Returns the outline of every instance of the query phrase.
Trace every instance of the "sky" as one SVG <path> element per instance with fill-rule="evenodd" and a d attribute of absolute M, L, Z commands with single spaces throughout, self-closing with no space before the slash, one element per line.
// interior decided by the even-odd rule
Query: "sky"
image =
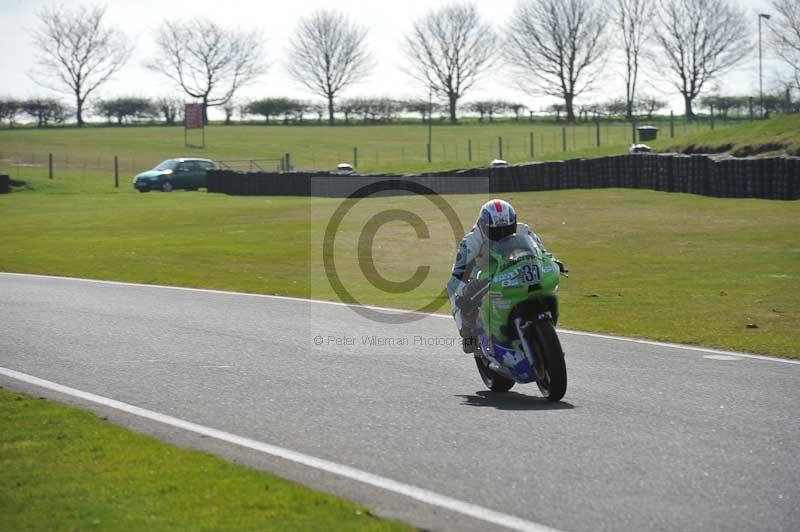
<path fill-rule="evenodd" d="M 296 0 L 292 2 L 276 0 L 107 0 L 106 22 L 126 33 L 135 42 L 135 52 L 125 67 L 109 82 L 99 89 L 95 97 L 106 98 L 120 96 L 181 96 L 180 91 L 164 77 L 145 68 L 144 63 L 154 56 L 153 34 L 161 20 L 204 16 L 232 28 L 260 30 L 265 38 L 267 73 L 237 94 L 237 102 L 273 96 L 284 96 L 302 99 L 320 99 L 289 78 L 282 63 L 286 54 L 286 46 L 300 18 L 319 8 L 335 7 L 369 29 L 368 43 L 377 64 L 372 76 L 342 92 L 342 97 L 387 96 L 398 98 L 427 97 L 427 90 L 401 70 L 406 63 L 400 47 L 403 35 L 409 31 L 414 20 L 432 9 L 446 4 L 450 0 L 405 0 L 401 2 L 377 0 Z M 54 2 L 48 0 L 0 0 L 0 95 L 21 98 L 38 95 L 55 96 L 59 94 L 38 86 L 28 75 L 35 58 L 35 51 L 30 36 L 37 24 L 36 11 Z M 555 99 L 520 91 L 508 69 L 500 66 L 483 76 L 481 82 L 465 95 L 464 101 L 492 98 L 519 101 L 534 110 L 542 110 Z M 721 77 L 707 89 L 729 94 L 758 93 L 758 53 L 755 45 L 753 54 L 734 70 Z M 611 97 L 624 97 L 624 81 L 619 68 L 609 65 L 594 91 L 580 98 L 584 103 L 606 101 Z M 639 91 L 664 99 L 677 114 L 682 113 L 683 105 L 679 94 L 652 72 L 645 72 Z M 482 16 L 499 29 L 511 17 L 516 0 L 477 0 L 476 4 Z M 757 12 L 770 12 L 769 0 L 740 0 L 738 3 L 753 20 L 753 40 L 757 43 Z M 785 67 L 764 47 L 764 85 L 766 91 Z M 62 0 L 61 5 L 70 6 L 86 2 L 75 0 Z"/>

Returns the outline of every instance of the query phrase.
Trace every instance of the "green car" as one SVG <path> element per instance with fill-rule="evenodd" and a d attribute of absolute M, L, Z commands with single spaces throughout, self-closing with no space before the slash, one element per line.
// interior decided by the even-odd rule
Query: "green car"
<path fill-rule="evenodd" d="M 195 190 L 201 187 L 206 187 L 208 170 L 218 168 L 212 160 L 193 158 L 178 158 L 164 161 L 153 169 L 139 174 L 133 180 L 134 187 L 141 192 L 147 192 L 151 190 L 161 190 L 165 192 L 169 192 L 175 189 Z"/>

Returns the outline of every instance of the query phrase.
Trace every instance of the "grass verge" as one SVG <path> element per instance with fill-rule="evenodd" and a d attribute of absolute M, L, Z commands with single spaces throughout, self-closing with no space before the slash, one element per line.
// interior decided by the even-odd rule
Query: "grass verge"
<path fill-rule="evenodd" d="M 762 121 L 737 125 L 719 130 L 696 132 L 685 135 L 678 142 L 663 140 L 653 144 L 662 151 L 674 151 L 686 153 L 720 153 L 727 152 L 736 157 L 742 157 L 754 155 L 777 155 L 784 154 L 800 156 L 800 115 L 789 115 Z"/>
<path fill-rule="evenodd" d="M 7 530 L 318 530 L 413 530 L 403 524 L 372 517 L 367 508 L 298 485 L 265 473 L 239 466 L 204 453 L 176 448 L 105 422 L 93 414 L 21 394 L 0 389 L 0 509 L 0 529 Z"/>

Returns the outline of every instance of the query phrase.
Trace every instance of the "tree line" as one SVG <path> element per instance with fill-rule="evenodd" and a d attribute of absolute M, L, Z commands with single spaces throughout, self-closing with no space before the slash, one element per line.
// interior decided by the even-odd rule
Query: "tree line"
<path fill-rule="evenodd" d="M 395 99 L 387 97 L 340 98 L 333 111 L 341 116 L 345 124 L 390 124 L 400 117 L 417 116 L 423 123 L 432 119 L 440 121 L 450 120 L 448 104 L 420 99 Z M 226 124 L 232 124 L 235 117 L 240 121 L 256 120 L 265 124 L 327 124 L 329 109 L 326 102 L 302 100 L 288 97 L 271 97 L 240 103 L 230 100 L 223 106 Z M 93 114 L 104 118 L 108 125 L 123 125 L 149 123 L 172 125 L 183 122 L 184 101 L 176 97 L 153 98 L 126 96 L 96 101 L 92 107 Z M 23 100 L 0 98 L 0 123 L 12 128 L 19 117 L 29 117 L 39 127 L 63 124 L 73 112 L 70 107 L 53 98 L 34 98 Z M 655 114 L 667 107 L 667 102 L 652 96 L 642 96 L 630 105 L 625 98 L 617 98 L 606 101 L 580 104 L 575 107 L 576 121 L 589 121 L 595 119 L 653 119 Z M 509 118 L 516 122 L 523 120 L 533 121 L 535 111 L 518 102 L 498 99 L 466 101 L 460 108 L 476 116 L 479 123 L 493 123 L 497 117 Z M 699 103 L 707 112 L 722 119 L 752 115 L 759 96 L 735 96 L 711 95 L 700 98 Z M 761 106 L 767 115 L 800 113 L 800 99 L 793 98 L 790 92 L 764 94 Z M 544 110 L 552 114 L 556 122 L 567 121 L 564 103 L 554 103 Z"/>
<path fill-rule="evenodd" d="M 496 26 L 483 19 L 473 2 L 456 0 L 417 18 L 402 38 L 403 71 L 442 104 L 450 121 L 456 122 L 458 106 L 483 77 L 496 76 L 512 77 L 517 88 L 532 97 L 549 96 L 558 98 L 566 121 L 574 121 L 587 94 L 603 79 L 608 83 L 610 64 L 621 64 L 626 116 L 630 119 L 645 100 L 638 95 L 643 71 L 652 72 L 683 97 L 686 117 L 693 118 L 697 99 L 711 83 L 752 53 L 754 45 L 752 18 L 731 0 L 518 0 L 510 20 Z M 209 18 L 164 20 L 153 34 L 157 52 L 146 64 L 185 95 L 201 103 L 206 121 L 208 108 L 221 107 L 229 121 L 237 109 L 232 103 L 237 91 L 268 73 L 264 39 L 260 32 L 226 28 Z M 105 7 L 61 6 L 40 9 L 33 41 L 38 53 L 31 75 L 41 86 L 72 94 L 77 125 L 82 126 L 90 97 L 127 64 L 133 51 L 132 41 L 118 28 L 107 23 Z M 368 29 L 338 10 L 320 9 L 299 20 L 282 66 L 292 79 L 324 100 L 324 109 L 309 110 L 333 124 L 335 113 L 352 114 L 342 92 L 373 73 L 376 62 L 369 49 Z M 787 68 L 780 81 L 792 91 L 800 90 L 800 3 L 796 0 L 771 0 L 772 16 L 767 19 L 768 41 Z M 469 109 L 491 121 L 499 107 L 474 101 Z M 122 122 L 132 115 L 106 108 L 98 114 Z M 519 116 L 525 106 L 511 102 L 515 107 L 501 108 Z M 354 114 L 390 113 L 390 109 L 365 111 L 364 104 Z"/>

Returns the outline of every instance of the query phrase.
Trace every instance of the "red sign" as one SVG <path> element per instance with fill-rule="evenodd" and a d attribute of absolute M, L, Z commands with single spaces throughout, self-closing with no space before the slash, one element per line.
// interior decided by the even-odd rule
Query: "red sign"
<path fill-rule="evenodd" d="M 203 129 L 202 104 L 191 103 L 193 104 L 185 104 L 185 129 Z"/>

